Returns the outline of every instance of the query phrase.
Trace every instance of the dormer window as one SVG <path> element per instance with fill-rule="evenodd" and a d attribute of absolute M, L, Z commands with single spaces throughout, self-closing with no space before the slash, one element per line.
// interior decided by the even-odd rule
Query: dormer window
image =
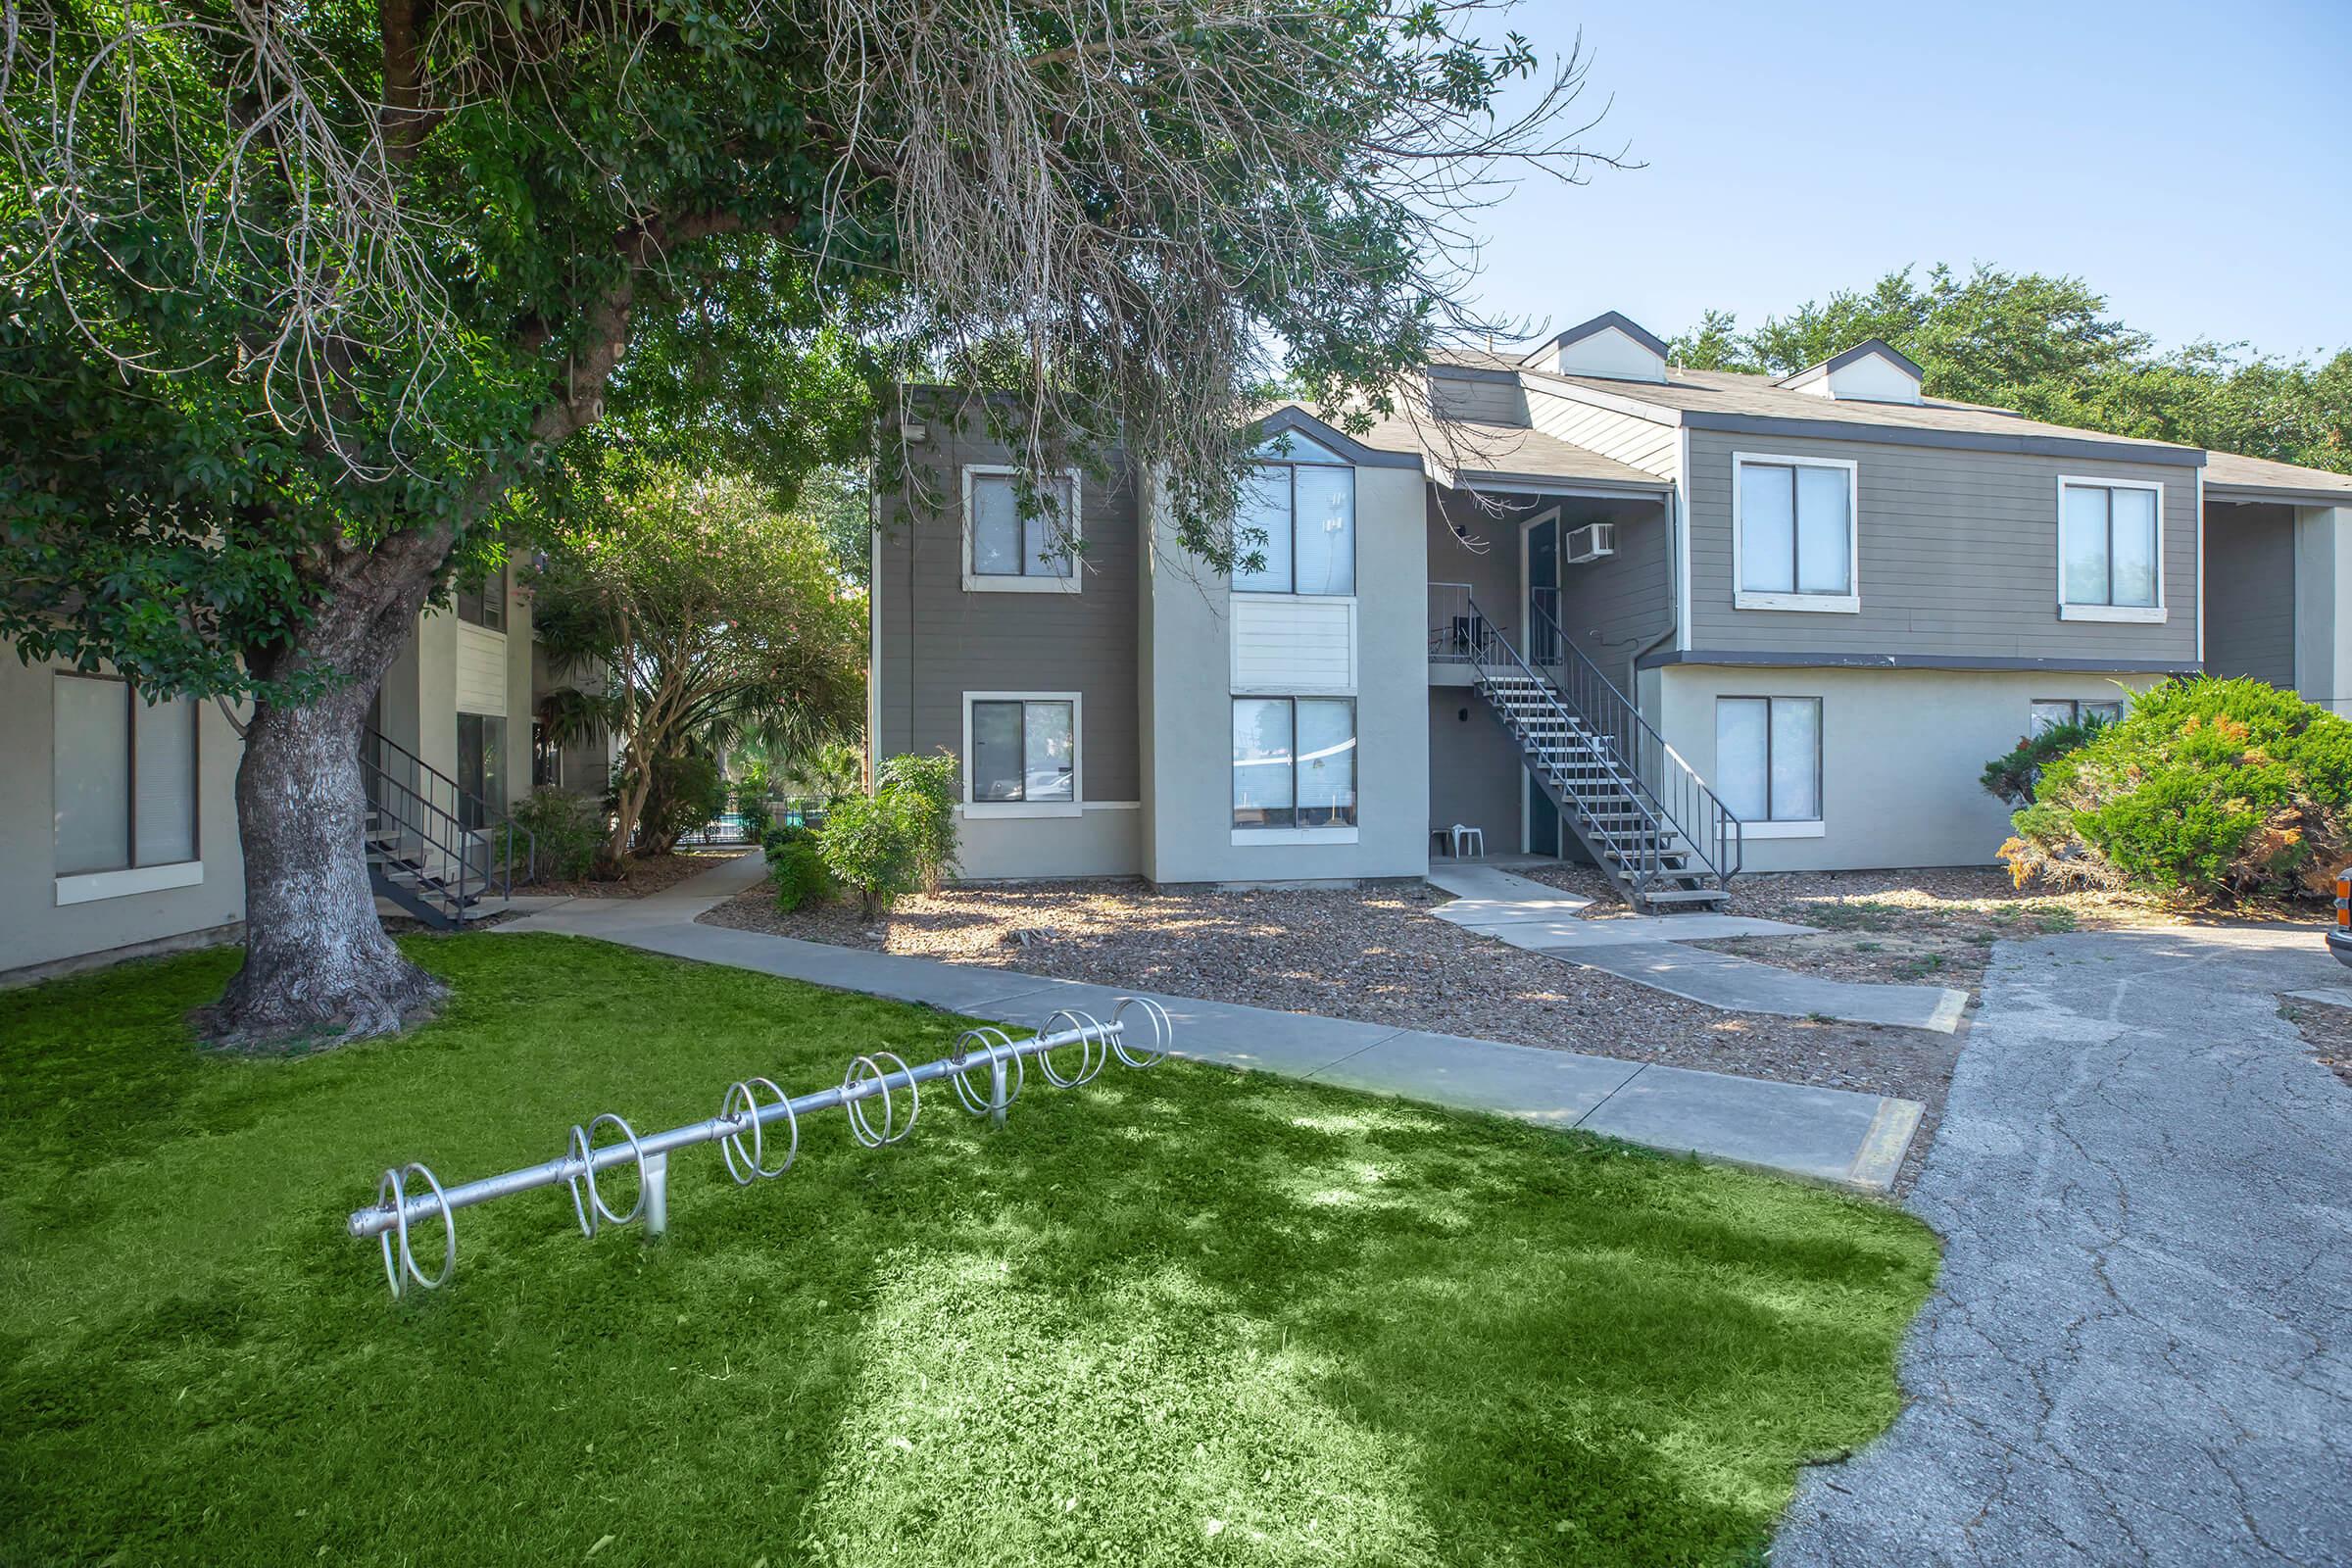
<path fill-rule="evenodd" d="M 1838 401 L 1854 401 L 1918 405 L 1921 401 L 1923 368 L 1881 339 L 1872 338 L 1847 349 L 1829 360 L 1780 380 L 1776 385 Z"/>

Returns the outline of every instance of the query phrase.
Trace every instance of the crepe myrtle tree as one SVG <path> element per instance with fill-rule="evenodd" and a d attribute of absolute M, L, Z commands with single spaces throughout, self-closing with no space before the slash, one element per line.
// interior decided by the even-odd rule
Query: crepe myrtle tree
<path fill-rule="evenodd" d="M 1000 390 L 1032 466 L 1046 472 L 1112 430 L 1164 479 L 1187 542 L 1228 559 L 1250 389 L 1280 376 L 1334 413 L 1381 414 L 1432 350 L 1495 330 L 1465 305 L 1464 245 L 1495 182 L 1531 169 L 1582 178 L 1576 53 L 1548 62 L 1499 23 L 1507 1 L 1302 0 L 1272 8 L 1179 0 L 196 0 L 185 6 L 7 0 L 0 35 L 0 271 L 9 294 L 0 317 L 0 628 L 26 658 L 111 663 L 148 690 L 250 703 L 237 801 L 247 872 L 247 957 L 208 1023 L 220 1039 L 387 1031 L 435 1001 L 437 986 L 384 938 L 366 885 L 356 726 L 419 607 L 504 549 L 513 490 L 575 440 L 609 425 L 639 445 L 773 482 L 858 454 L 869 394 L 918 365 L 951 376 L 974 345 L 1013 343 L 1021 371 Z"/>
<path fill-rule="evenodd" d="M 833 543 L 818 519 L 780 509 L 763 489 L 738 476 L 702 474 L 667 466 L 641 473 L 615 462 L 582 482 L 548 487 L 563 521 L 551 524 L 546 564 L 536 571 L 535 623 L 553 662 L 594 675 L 598 723 L 620 741 L 621 755 L 608 854 L 615 861 L 628 852 L 663 764 L 682 759 L 697 740 L 754 738 L 790 751 L 852 733 L 863 713 L 864 596 L 839 574 Z"/>

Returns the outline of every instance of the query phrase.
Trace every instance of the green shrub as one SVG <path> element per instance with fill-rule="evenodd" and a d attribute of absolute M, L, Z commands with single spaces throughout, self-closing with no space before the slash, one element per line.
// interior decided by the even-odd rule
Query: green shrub
<path fill-rule="evenodd" d="M 2088 744 L 2109 721 L 2093 715 L 2053 725 L 2036 735 L 2023 737 L 2010 753 L 1985 764 L 1981 780 L 1983 788 L 2015 808 L 2033 805 L 2039 777 L 2050 762 Z"/>
<path fill-rule="evenodd" d="M 873 795 L 850 794 L 832 802 L 815 836 L 826 868 L 841 885 L 858 893 L 862 911 L 871 914 L 886 906 L 896 896 L 919 887 L 931 890 L 956 867 L 955 809 L 957 772 L 956 758 L 945 754 L 934 757 L 902 757 L 889 760 L 877 771 L 877 787 Z"/>
<path fill-rule="evenodd" d="M 553 787 L 538 789 L 510 812 L 515 824 L 532 833 L 538 876 L 554 880 L 579 880 L 595 870 L 605 850 L 606 829 L 602 813 L 592 802 L 575 793 Z"/>
<path fill-rule="evenodd" d="M 956 809 L 959 793 L 958 760 L 945 752 L 927 756 L 905 755 L 884 760 L 877 773 L 877 794 L 893 799 L 910 841 L 913 875 L 926 892 L 936 892 L 942 880 L 957 868 L 957 841 Z"/>
<path fill-rule="evenodd" d="M 653 786 L 647 796 L 637 830 L 637 852 L 652 855 L 668 854 L 682 835 L 700 830 L 724 812 L 727 807 L 727 784 L 715 760 L 706 756 L 691 754 L 658 759 L 654 765 Z"/>
<path fill-rule="evenodd" d="M 2352 723 L 2257 680 L 2198 678 L 2169 683 L 2137 699 L 2127 717 L 2043 766 L 2031 804 L 2012 818 L 2015 835 L 1999 851 L 2020 887 L 2034 877 L 2134 888 L 2186 902 L 2324 892 L 2352 845 Z"/>
<path fill-rule="evenodd" d="M 804 836 L 768 850 L 769 876 L 778 909 L 789 912 L 808 905 L 829 902 L 834 894 L 834 885 L 818 847 L 810 837 Z"/>

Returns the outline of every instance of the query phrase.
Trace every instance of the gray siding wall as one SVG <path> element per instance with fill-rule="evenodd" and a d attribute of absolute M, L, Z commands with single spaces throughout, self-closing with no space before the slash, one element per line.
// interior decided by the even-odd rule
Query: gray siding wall
<path fill-rule="evenodd" d="M 1655 501 L 1606 502 L 1574 499 L 1562 507 L 1563 547 L 1561 627 L 1576 646 L 1630 697 L 1631 662 L 1637 651 L 1671 627 L 1669 530 L 1665 506 Z M 1565 563 L 1566 531 L 1590 521 L 1609 521 L 1617 525 L 1615 555 L 1580 564 Z"/>
<path fill-rule="evenodd" d="M 1089 473 L 1081 481 L 1082 590 L 1077 593 L 966 593 L 962 587 L 961 472 L 963 465 L 1007 463 L 1006 450 L 969 429 L 958 434 L 943 417 L 930 422 L 931 442 L 913 456 L 917 471 L 905 492 L 883 496 L 875 609 L 880 620 L 877 755 L 963 751 L 962 697 L 966 691 L 1078 691 L 1085 694 L 1081 764 L 1086 797 L 1093 801 L 1135 801 L 1140 793 L 1137 731 L 1137 516 L 1135 483 L 1122 465 L 1108 480 Z"/>
<path fill-rule="evenodd" d="M 2196 665 L 2197 534 L 2195 469 L 2181 466 L 1699 430 L 1691 432 L 1690 647 L 1698 651 L 1872 654 L 2150 662 L 2187 669 Z M 1732 486 L 1734 453 L 1823 457 L 1859 463 L 1860 613 L 1738 611 L 1733 600 Z M 2123 624 L 2060 620 L 2057 610 L 2058 479 L 2060 475 L 2162 482 L 2165 624 Z"/>
<path fill-rule="evenodd" d="M 1431 411 L 1440 417 L 1522 426 L 1529 424 L 1528 397 L 1523 387 L 1515 381 L 1432 374 L 1429 387 Z"/>
<path fill-rule="evenodd" d="M 1539 387 L 1528 391 L 1529 414 L 1535 429 L 1652 474 L 1673 478 L 1678 463 L 1678 427 L 1590 406 L 1554 395 Z"/>
<path fill-rule="evenodd" d="M 1522 513 L 1487 513 L 1470 494 L 1456 490 L 1445 491 L 1443 514 L 1435 488 L 1424 486 L 1430 492 L 1427 507 L 1427 580 L 1431 583 L 1466 583 L 1482 611 L 1516 639 L 1522 619 L 1518 532 Z M 1473 543 L 1484 546 L 1483 553 L 1453 534 L 1455 523 L 1465 526 Z M 1442 589 L 1432 595 L 1433 612 L 1438 599 L 1446 597 Z"/>
<path fill-rule="evenodd" d="M 2253 676 L 2285 690 L 2295 685 L 2295 515 L 2290 505 L 2209 505 L 2206 534 L 2206 670 L 2219 676 Z"/>

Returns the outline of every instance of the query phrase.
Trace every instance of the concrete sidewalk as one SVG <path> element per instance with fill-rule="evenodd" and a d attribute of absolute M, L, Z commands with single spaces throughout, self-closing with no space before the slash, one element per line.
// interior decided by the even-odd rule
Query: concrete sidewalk
<path fill-rule="evenodd" d="M 1181 997 L 1145 993 L 1162 1004 L 1176 1024 L 1178 1055 L 1587 1131 L 1661 1149 L 1872 1192 L 1888 1190 L 1919 1121 L 1922 1106 L 1903 1100 L 1670 1067 Z M 493 929 L 593 936 L 652 952 L 914 1003 L 1004 1023 L 1032 1026 L 1062 1006 L 1105 1016 L 1122 991 L 1003 969 L 869 952 L 700 923 L 694 917 L 760 881 L 765 872 L 760 856 L 750 855 L 642 900 L 577 901 Z"/>
<path fill-rule="evenodd" d="M 1516 948 L 1605 972 L 1721 1009 L 1953 1032 L 1965 1008 L 1968 993 L 1942 987 L 1844 982 L 1684 944 L 1716 939 L 1811 935 L 1817 928 L 1750 917 L 1715 914 L 1633 915 L 1594 921 L 1579 916 L 1593 902 L 1496 868 L 1464 864 L 1431 871 L 1427 880 L 1455 900 L 1432 911 L 1437 917 Z"/>

